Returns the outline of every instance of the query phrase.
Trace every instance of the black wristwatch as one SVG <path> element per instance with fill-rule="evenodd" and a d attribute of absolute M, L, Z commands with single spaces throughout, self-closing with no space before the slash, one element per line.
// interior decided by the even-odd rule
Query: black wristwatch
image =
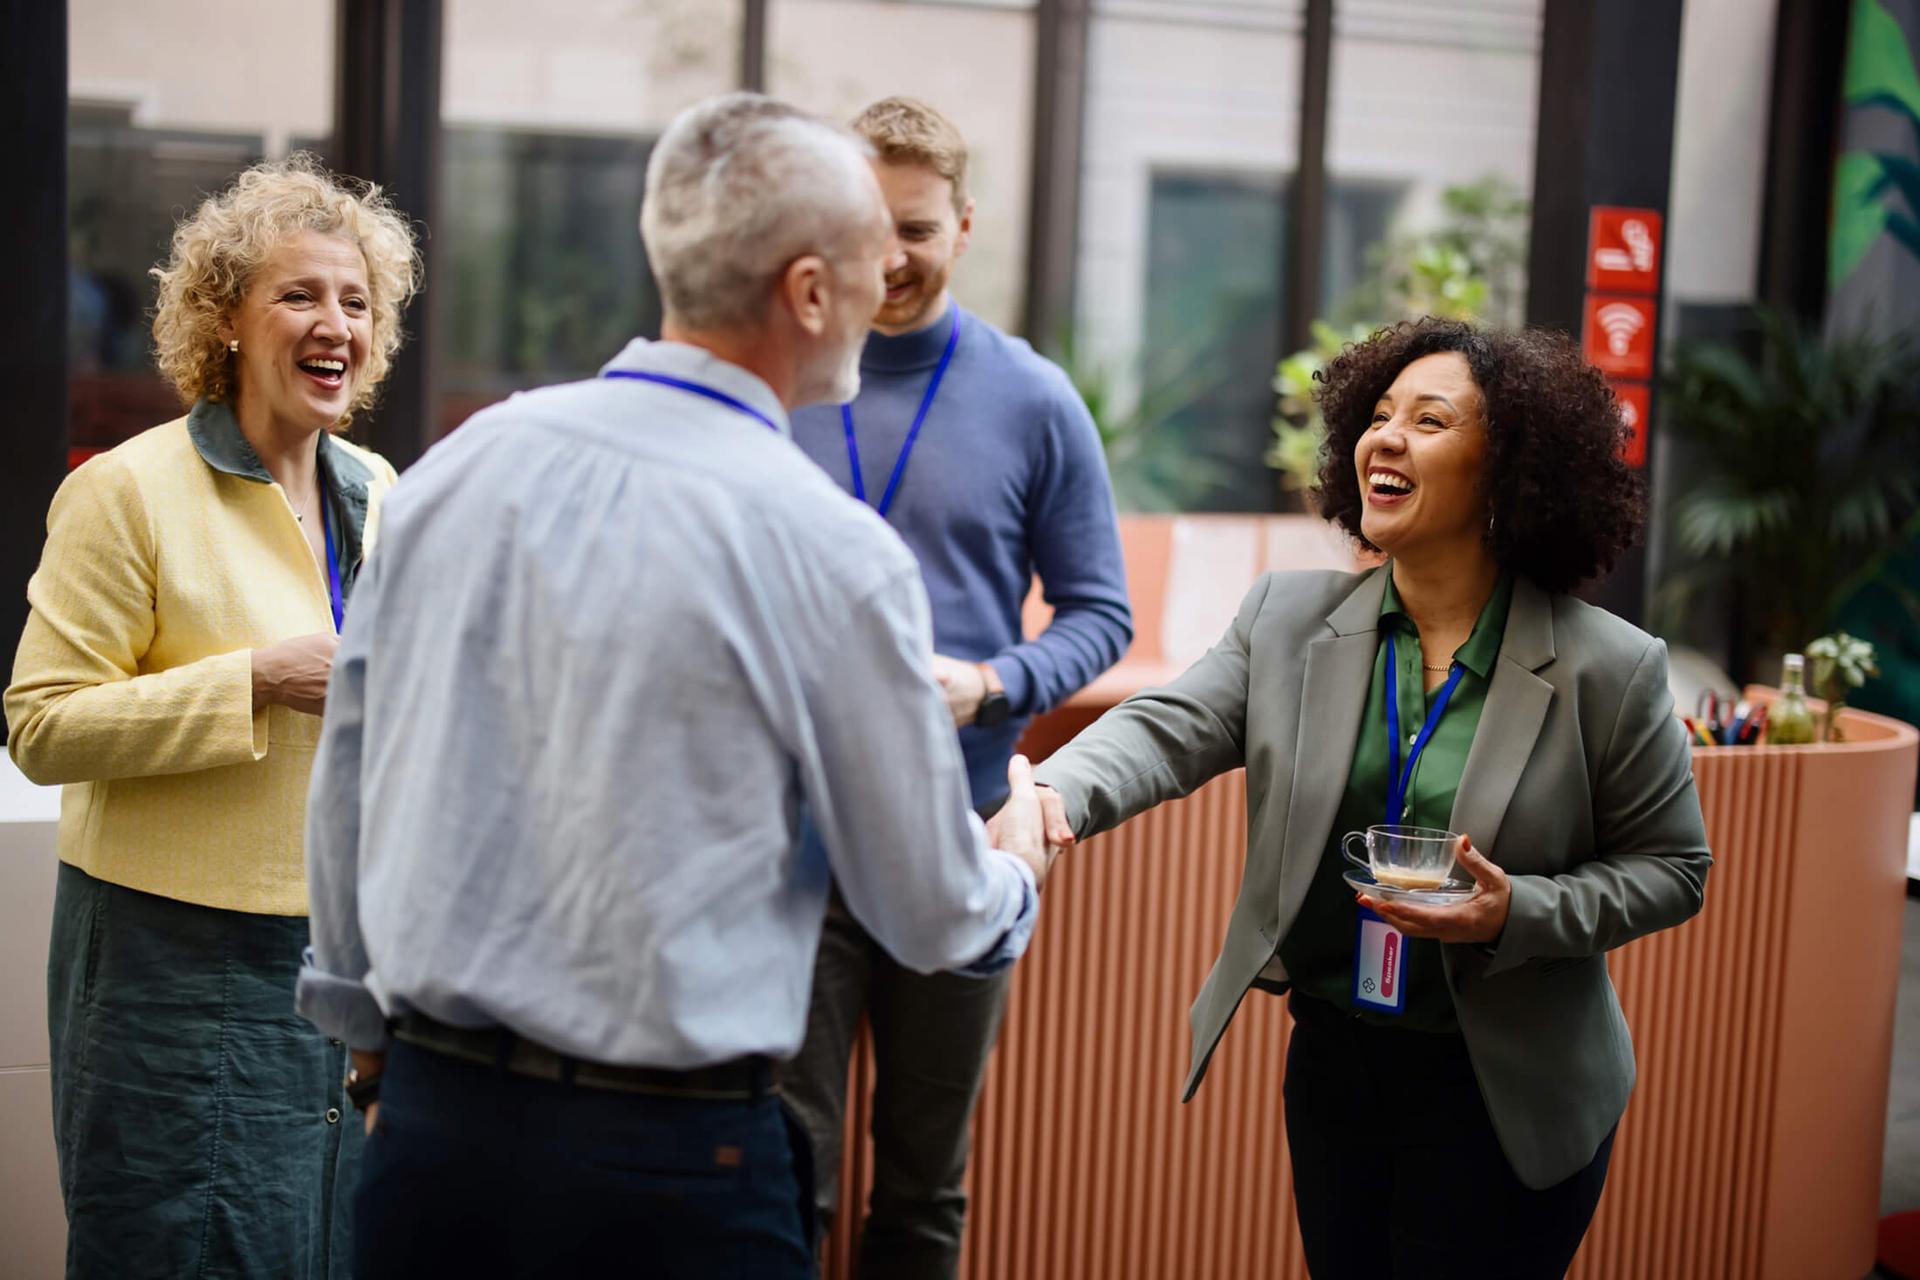
<path fill-rule="evenodd" d="M 345 1091 L 357 1110 L 364 1112 L 378 1101 L 381 1079 L 380 1072 L 370 1076 L 362 1076 L 356 1068 L 350 1068 L 345 1080 Z"/>
<path fill-rule="evenodd" d="M 977 710 L 974 723 L 981 727 L 995 727 L 1007 721 L 1011 715 L 1011 705 L 996 671 L 987 662 L 977 664 L 982 674 L 986 692 Z"/>

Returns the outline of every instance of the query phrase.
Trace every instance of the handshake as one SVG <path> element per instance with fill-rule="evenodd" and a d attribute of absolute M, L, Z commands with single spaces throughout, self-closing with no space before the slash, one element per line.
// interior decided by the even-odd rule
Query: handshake
<path fill-rule="evenodd" d="M 1064 802 L 1056 791 L 1034 783 L 1031 763 L 1024 755 L 1014 755 L 1008 765 L 1009 796 L 1004 804 L 986 826 L 993 846 L 1021 859 L 1031 870 L 1037 888 L 1043 887 L 1055 856 L 1077 840 L 1065 814 Z"/>

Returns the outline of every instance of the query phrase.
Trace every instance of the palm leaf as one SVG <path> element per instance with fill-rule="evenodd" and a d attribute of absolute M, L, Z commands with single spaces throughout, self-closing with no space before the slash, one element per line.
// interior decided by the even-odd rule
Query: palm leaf
<path fill-rule="evenodd" d="M 1837 289 L 1857 268 L 1885 228 L 1889 209 L 1872 194 L 1882 175 L 1880 161 L 1873 153 L 1855 150 L 1843 153 L 1836 162 L 1833 199 L 1833 221 L 1829 247 L 1829 289 Z"/>
<path fill-rule="evenodd" d="M 1886 231 L 1902 244 L 1907 251 L 1916 257 L 1920 257 L 1920 224 L 1903 214 L 1889 211 L 1886 218 Z"/>
<path fill-rule="evenodd" d="M 1911 209 L 1920 210 L 1920 164 L 1900 154 L 1887 152 L 1875 152 L 1874 157 L 1878 160 L 1881 174 L 1867 193 L 1869 197 L 1878 199 L 1889 186 L 1897 187 Z"/>
<path fill-rule="evenodd" d="M 1725 484 L 1711 484 L 1682 497 L 1675 505 L 1677 532 L 1683 548 L 1697 556 L 1727 556 L 1766 537 L 1791 530 L 1796 499 L 1792 493 L 1778 489 L 1755 494 L 1742 493 Z"/>
<path fill-rule="evenodd" d="M 1844 98 L 1849 105 L 1885 105 L 1903 109 L 1910 115 L 1920 118 L 1920 82 L 1906 34 L 1899 22 L 1878 0 L 1856 0 L 1852 15 L 1848 54 L 1843 83 Z"/>

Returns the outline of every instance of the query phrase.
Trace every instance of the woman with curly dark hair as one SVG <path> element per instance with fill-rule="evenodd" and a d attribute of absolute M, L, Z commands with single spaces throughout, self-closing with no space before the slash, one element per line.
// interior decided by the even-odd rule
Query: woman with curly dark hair
<path fill-rule="evenodd" d="M 1294 1022 L 1286 1061 L 1285 1110 L 1301 1236 L 1315 1278 L 1562 1276 L 1590 1222 L 1635 1072 L 1630 1040 L 1603 953 L 1699 911 L 1710 860 L 1684 732 L 1673 715 L 1663 642 L 1568 593 L 1613 565 L 1645 517 L 1641 482 L 1619 457 L 1624 428 L 1608 386 L 1564 337 L 1428 319 L 1386 328 L 1332 361 L 1320 396 L 1328 433 L 1319 489 L 1323 513 L 1388 561 L 1370 573 L 1272 573 L 1255 584 L 1223 640 L 1177 680 L 1119 705 L 1038 769 L 1056 844 L 1090 836 L 1238 766 L 1247 768 L 1249 838 L 1244 877 L 1221 954 L 1194 1005 L 1189 1098 L 1247 990 L 1286 993 Z M 1342 858 L 1343 837 L 1356 831 L 1369 856 Z"/>

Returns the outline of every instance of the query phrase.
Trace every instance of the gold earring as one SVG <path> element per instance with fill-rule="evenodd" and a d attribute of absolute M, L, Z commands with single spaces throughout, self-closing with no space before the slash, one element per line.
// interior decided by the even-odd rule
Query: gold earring
<path fill-rule="evenodd" d="M 230 353 L 237 354 L 240 348 L 239 340 L 236 338 L 229 341 L 227 345 Z"/>

